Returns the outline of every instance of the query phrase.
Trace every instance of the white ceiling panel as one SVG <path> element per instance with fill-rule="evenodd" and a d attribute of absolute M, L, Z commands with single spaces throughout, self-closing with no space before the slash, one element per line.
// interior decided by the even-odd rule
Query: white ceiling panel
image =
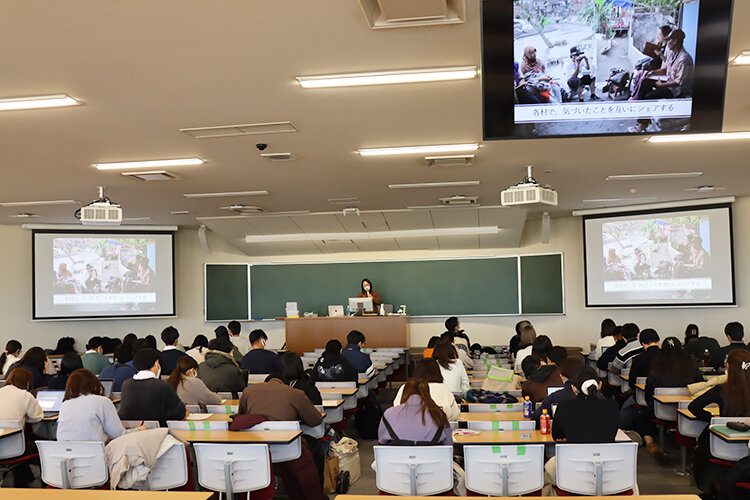
<path fill-rule="evenodd" d="M 372 252 L 387 251 L 393 251 L 400 250 L 395 239 L 374 239 L 372 240 L 358 240 L 354 242 L 360 251 Z"/>
<path fill-rule="evenodd" d="M 257 230 L 259 234 L 267 235 L 284 234 L 299 234 L 304 232 L 297 226 L 291 218 L 287 216 L 255 216 L 248 219 L 250 224 Z"/>
<path fill-rule="evenodd" d="M 320 241 L 316 241 L 315 243 L 318 248 L 324 253 L 356 252 L 360 250 L 355 243 L 350 240 L 346 241 L 341 240 L 339 241 L 326 242 Z"/>
<path fill-rule="evenodd" d="M 390 230 L 406 230 L 425 229 L 434 228 L 430 212 L 427 210 L 405 210 L 407 211 L 389 212 L 383 213 Z"/>
<path fill-rule="evenodd" d="M 477 227 L 479 223 L 478 209 L 468 208 L 442 208 L 436 209 L 430 211 L 435 228 L 448 228 L 471 227 Z"/>
<path fill-rule="evenodd" d="M 336 217 L 341 225 L 344 227 L 347 232 L 380 231 L 388 230 L 389 229 L 381 212 L 369 212 L 367 213 L 362 213 L 359 215 L 349 215 L 337 214 Z"/>
<path fill-rule="evenodd" d="M 417 237 L 413 238 L 401 238 L 396 240 L 396 241 L 400 250 L 416 250 L 429 249 L 427 250 L 439 249 L 437 237 Z"/>
<path fill-rule="evenodd" d="M 312 214 L 306 215 L 290 216 L 291 220 L 305 233 L 336 233 L 343 232 L 344 228 L 338 220 L 337 216 L 333 214 Z"/>
<path fill-rule="evenodd" d="M 479 249 L 479 235 L 463 235 L 461 236 L 439 236 L 438 241 L 440 249 Z"/>
<path fill-rule="evenodd" d="M 500 231 L 495 235 L 480 235 L 480 248 L 484 249 L 499 248 L 515 248 L 520 247 L 523 230 L 522 228 L 513 228 L 509 229 L 504 229 Z"/>

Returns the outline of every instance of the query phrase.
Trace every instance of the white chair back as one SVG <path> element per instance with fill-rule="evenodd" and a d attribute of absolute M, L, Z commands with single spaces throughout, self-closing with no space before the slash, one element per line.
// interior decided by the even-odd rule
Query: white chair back
<path fill-rule="evenodd" d="M 656 400 L 654 400 L 654 416 L 658 419 L 671 422 L 675 422 L 677 419 L 677 405 L 673 404 L 663 404 Z M 688 395 L 687 387 L 658 387 L 654 389 L 654 396 L 661 395 Z"/>
<path fill-rule="evenodd" d="M 229 400 L 233 399 L 233 394 L 230 392 L 218 392 L 217 394 L 221 399 L 225 400 Z"/>
<path fill-rule="evenodd" d="M 78 442 L 36 441 L 40 456 L 41 472 L 41 478 L 44 483 L 55 488 L 66 489 L 78 489 L 98 487 L 108 481 L 108 470 L 104 456 L 104 444 L 100 442 Z"/>
<path fill-rule="evenodd" d="M 199 405 L 185 405 L 187 410 L 192 414 L 197 413 L 204 413 L 203 407 L 202 409 Z"/>
<path fill-rule="evenodd" d="M 376 467 L 376 484 L 379 490 L 395 495 L 427 496 L 441 493 L 451 490 L 453 486 L 452 446 L 374 446 L 374 452 Z"/>
<path fill-rule="evenodd" d="M 620 379 L 620 388 L 621 392 L 625 393 L 629 391 L 630 387 L 629 385 L 629 381 L 622 378 L 622 376 L 628 376 L 629 378 L 630 371 L 630 367 L 629 367 L 622 369 Z"/>
<path fill-rule="evenodd" d="M 265 381 L 269 374 L 248 374 L 248 382 L 251 381 Z M 229 398 L 224 398 L 227 399 L 231 399 Z"/>
<path fill-rule="evenodd" d="M 620 382 L 621 380 L 618 373 L 613 372 L 610 368 L 607 372 L 607 380 L 609 385 L 617 387 L 620 387 Z"/>
<path fill-rule="evenodd" d="M 273 463 L 285 462 L 299 458 L 302 452 L 301 443 L 301 437 L 299 437 L 288 444 L 280 445 L 269 445 L 271 455 L 271 459 Z M 300 421 L 267 421 L 246 430 L 251 431 L 269 431 L 292 430 L 301 430 Z"/>
<path fill-rule="evenodd" d="M 637 388 L 635 390 L 635 400 L 638 405 L 646 407 L 647 403 L 645 395 L 645 391 Z M 645 385 L 647 381 L 647 377 L 636 377 L 636 384 L 641 385 Z"/>
<path fill-rule="evenodd" d="M 258 490 L 268 487 L 271 481 L 270 463 L 268 446 L 263 444 L 224 444 L 194 443 L 194 447 L 196 456 L 198 479 L 199 484 L 204 488 L 226 494 L 227 499 L 233 498 L 233 494 Z"/>
<path fill-rule="evenodd" d="M 156 429 L 160 427 L 159 421 L 152 421 L 130 420 L 122 420 L 121 423 L 125 429 L 133 429 L 139 427 L 142 423 L 146 429 Z"/>
<path fill-rule="evenodd" d="M 480 403 L 473 403 L 468 405 L 469 412 L 512 412 L 523 411 L 523 403 L 494 404 Z"/>
<path fill-rule="evenodd" d="M 0 460 L 19 457 L 23 455 L 25 451 L 25 436 L 23 423 L 13 420 L 0 420 L 0 429 L 21 429 L 19 433 L 0 439 Z"/>
<path fill-rule="evenodd" d="M 483 431 L 511 431 L 515 430 L 522 431 L 530 431 L 536 429 L 536 422 L 532 420 L 530 421 L 470 421 L 467 423 L 468 429 Z"/>
<path fill-rule="evenodd" d="M 206 409 L 207 413 L 218 413 L 231 414 L 238 413 L 239 409 L 239 405 L 206 405 Z"/>
<path fill-rule="evenodd" d="M 202 421 L 167 421 L 167 427 L 171 430 L 190 430 L 194 431 L 196 430 L 200 431 L 205 430 L 228 430 L 229 423 L 220 421 L 208 421 L 204 420 Z"/>
<path fill-rule="evenodd" d="M 707 427 L 708 423 L 700 420 L 690 419 L 678 413 L 677 416 L 677 428 L 680 434 L 689 438 L 697 438 L 703 431 Z M 687 409 L 691 401 L 686 400 L 678 402 L 678 409 Z"/>
<path fill-rule="evenodd" d="M 741 460 L 750 454 L 750 449 L 747 442 L 728 443 L 712 433 L 709 434 L 710 446 L 710 454 L 716 458 L 733 462 Z M 750 424 L 750 417 L 715 417 L 711 419 L 710 425 L 725 425 L 729 422 L 741 422 L 746 424 Z"/>
<path fill-rule="evenodd" d="M 188 476 L 186 447 L 182 444 L 174 444 L 170 449 L 159 458 L 151 469 L 146 479 L 140 483 L 140 489 L 145 490 L 163 491 L 182 487 L 188 482 Z"/>
<path fill-rule="evenodd" d="M 112 400 L 113 399 L 121 399 L 121 392 L 112 392 L 110 396 Z"/>
<path fill-rule="evenodd" d="M 556 482 L 558 487 L 564 491 L 581 495 L 612 495 L 626 491 L 636 486 L 636 466 L 638 443 L 632 442 L 622 443 L 586 444 L 559 444 L 555 446 L 557 475 Z"/>
<path fill-rule="evenodd" d="M 521 445 L 519 446 L 464 446 L 464 452 L 467 490 L 483 495 L 494 496 L 516 496 L 531 493 L 541 489 L 544 482 L 544 445 Z"/>
<path fill-rule="evenodd" d="M 331 388 L 335 389 L 342 388 L 356 388 L 358 383 L 349 381 L 348 382 L 340 381 L 334 381 L 332 382 L 316 382 L 315 384 L 317 388 L 331 389 Z"/>

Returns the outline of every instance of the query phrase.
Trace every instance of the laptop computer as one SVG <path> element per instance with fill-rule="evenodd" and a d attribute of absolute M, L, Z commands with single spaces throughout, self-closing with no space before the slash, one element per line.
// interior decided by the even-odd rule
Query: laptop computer
<path fill-rule="evenodd" d="M 58 414 L 62 404 L 65 391 L 39 391 L 37 394 L 37 400 L 46 417 Z"/>
<path fill-rule="evenodd" d="M 561 386 L 550 386 L 548 387 L 547 388 L 547 394 L 548 396 L 555 392 L 556 392 L 563 389 L 565 387 Z"/>
<path fill-rule="evenodd" d="M 111 395 L 114 383 L 114 380 L 110 379 L 100 379 L 100 383 L 101 383 L 104 389 L 104 395 L 110 399 Z"/>
<path fill-rule="evenodd" d="M 331 317 L 343 317 L 344 315 L 344 307 L 341 305 L 329 305 L 328 308 L 328 316 Z"/>

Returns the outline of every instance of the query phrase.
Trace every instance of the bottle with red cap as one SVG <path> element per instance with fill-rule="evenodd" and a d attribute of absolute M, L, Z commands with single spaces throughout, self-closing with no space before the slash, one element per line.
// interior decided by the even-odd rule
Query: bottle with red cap
<path fill-rule="evenodd" d="M 551 420 L 549 415 L 546 409 L 543 409 L 540 418 L 540 430 L 542 434 L 549 434 L 551 430 Z"/>

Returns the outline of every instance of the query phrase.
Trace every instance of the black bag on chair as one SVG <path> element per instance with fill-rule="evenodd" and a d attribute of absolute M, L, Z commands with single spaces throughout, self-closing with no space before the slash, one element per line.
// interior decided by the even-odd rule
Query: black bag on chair
<path fill-rule="evenodd" d="M 377 439 L 379 426 L 383 413 L 382 409 L 378 403 L 373 393 L 369 393 L 367 398 L 363 399 L 360 405 L 359 410 L 355 415 L 355 423 L 359 436 L 364 439 Z"/>

